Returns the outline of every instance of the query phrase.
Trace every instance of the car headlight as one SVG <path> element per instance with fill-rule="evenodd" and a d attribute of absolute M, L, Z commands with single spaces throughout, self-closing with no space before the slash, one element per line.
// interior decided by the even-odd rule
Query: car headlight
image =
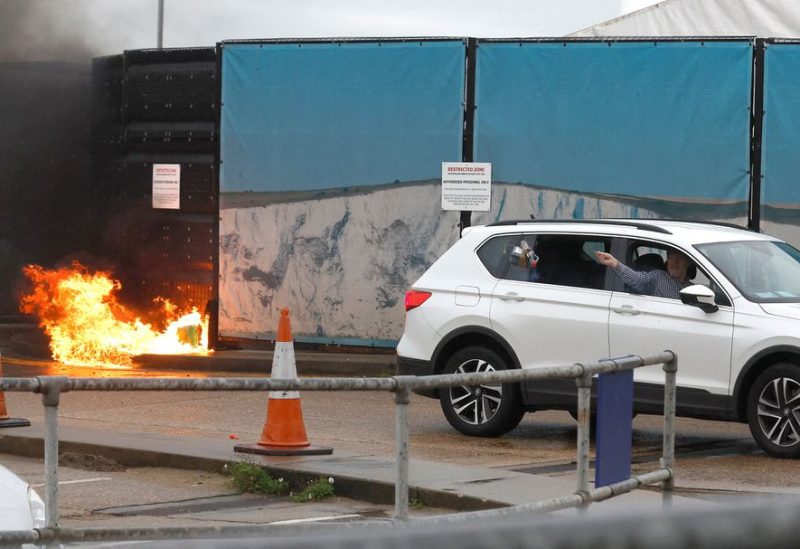
<path fill-rule="evenodd" d="M 46 525 L 46 516 L 45 505 L 43 501 L 36 491 L 32 487 L 28 486 L 27 495 L 34 529 L 44 528 Z"/>

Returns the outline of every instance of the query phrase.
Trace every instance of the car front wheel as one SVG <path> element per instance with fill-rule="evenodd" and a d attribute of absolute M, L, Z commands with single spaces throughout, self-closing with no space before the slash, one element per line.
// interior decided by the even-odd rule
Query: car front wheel
<path fill-rule="evenodd" d="M 449 423 L 458 431 L 469 436 L 494 437 L 504 434 L 516 427 L 524 416 L 518 384 L 487 383 L 471 386 L 464 385 L 439 389 L 441 407 Z M 449 359 L 442 372 L 444 374 L 458 374 L 506 370 L 510 367 L 498 354 L 489 349 L 481 347 L 468 347 L 457 352 Z"/>
<path fill-rule="evenodd" d="M 747 410 L 748 423 L 752 434 L 759 446 L 769 455 L 780 458 L 800 458 L 800 367 L 786 363 L 772 365 L 759 375 L 748 393 Z"/>

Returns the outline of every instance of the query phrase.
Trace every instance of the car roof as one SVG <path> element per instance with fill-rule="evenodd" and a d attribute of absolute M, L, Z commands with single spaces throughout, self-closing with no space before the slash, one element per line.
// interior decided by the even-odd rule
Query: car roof
<path fill-rule="evenodd" d="M 503 221 L 474 229 L 484 237 L 496 234 L 515 232 L 551 232 L 598 233 L 635 238 L 651 238 L 690 245 L 709 242 L 751 240 L 778 240 L 773 237 L 755 232 L 745 228 L 730 224 L 696 221 L 649 219 L 628 219 L 616 218 L 610 219 L 559 220 L 515 220 Z"/>

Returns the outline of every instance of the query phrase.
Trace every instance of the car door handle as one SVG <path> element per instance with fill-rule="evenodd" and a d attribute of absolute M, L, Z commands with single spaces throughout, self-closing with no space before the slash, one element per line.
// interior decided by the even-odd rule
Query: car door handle
<path fill-rule="evenodd" d="M 612 307 L 612 311 L 621 314 L 638 315 L 642 312 L 631 305 L 623 305 L 619 307 Z"/>
<path fill-rule="evenodd" d="M 524 301 L 524 297 L 519 295 L 515 292 L 508 292 L 499 298 L 503 301 L 511 301 L 520 302 Z"/>

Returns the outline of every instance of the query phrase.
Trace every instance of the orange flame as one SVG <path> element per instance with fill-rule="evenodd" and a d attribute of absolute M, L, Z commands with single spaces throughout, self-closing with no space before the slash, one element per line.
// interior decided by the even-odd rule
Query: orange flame
<path fill-rule="evenodd" d="M 32 292 L 22 296 L 20 310 L 25 313 L 37 315 L 41 325 L 50 337 L 50 346 L 53 358 L 64 364 L 85 366 L 130 367 L 133 356 L 148 353 L 160 354 L 207 353 L 208 316 L 204 317 L 194 307 L 189 313 L 180 315 L 173 304 L 166 299 L 156 298 L 168 327 L 160 333 L 150 325 L 141 321 L 134 313 L 118 302 L 115 293 L 121 289 L 121 284 L 105 272 L 92 273 L 77 261 L 69 268 L 48 270 L 36 265 L 29 265 L 22 270 L 33 283 Z"/>

